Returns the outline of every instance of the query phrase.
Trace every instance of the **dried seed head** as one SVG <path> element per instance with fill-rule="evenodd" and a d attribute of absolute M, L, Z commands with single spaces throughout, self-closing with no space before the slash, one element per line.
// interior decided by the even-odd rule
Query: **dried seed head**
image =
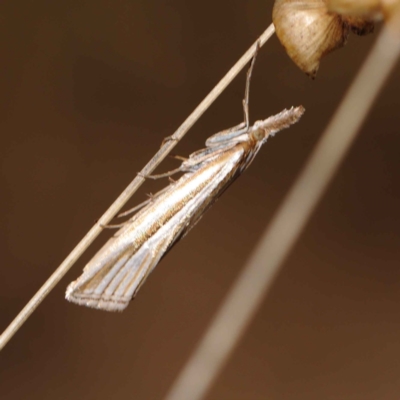
<path fill-rule="evenodd" d="M 382 8 L 382 13 L 386 19 L 390 18 L 393 15 L 399 10 L 400 6 L 400 1 L 398 0 L 381 0 Z"/>
<path fill-rule="evenodd" d="M 348 37 L 349 29 L 340 16 L 333 13 L 329 13 L 324 0 L 276 0 L 273 9 L 273 20 L 276 30 L 277 35 L 288 54 L 297 65 L 306 73 L 314 78 L 318 70 L 321 58 L 328 53 L 344 45 Z"/>
<path fill-rule="evenodd" d="M 395 9 L 400 4 L 400 0 L 326 0 L 327 6 L 329 10 L 345 15 L 367 18 L 375 20 L 379 20 L 383 18 L 387 18 L 391 16 Z"/>
<path fill-rule="evenodd" d="M 381 0 L 326 0 L 326 3 L 329 10 L 342 14 L 347 15 L 359 16 L 361 15 L 368 16 L 374 18 L 381 18 Z"/>
<path fill-rule="evenodd" d="M 321 58 L 325 55 L 334 50 L 343 46 L 346 42 L 350 31 L 360 34 L 370 33 L 373 29 L 374 25 L 368 20 L 354 16 L 344 18 L 340 15 L 332 12 L 328 10 L 325 0 L 276 0 L 273 9 L 273 20 L 276 30 L 277 35 L 288 54 L 292 59 L 305 73 L 314 78 L 318 70 Z"/>
<path fill-rule="evenodd" d="M 342 18 L 344 22 L 348 25 L 350 29 L 353 33 L 358 35 L 361 36 L 371 33 L 374 31 L 375 24 L 374 23 L 371 19 L 367 19 L 363 17 L 355 16 L 346 16 L 342 15 Z"/>

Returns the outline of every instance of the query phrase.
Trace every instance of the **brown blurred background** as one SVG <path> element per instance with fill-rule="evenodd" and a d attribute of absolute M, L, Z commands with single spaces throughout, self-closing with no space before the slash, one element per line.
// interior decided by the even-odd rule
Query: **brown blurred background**
<path fill-rule="evenodd" d="M 2 2 L 0 6 L 0 40 L 1 210 L 0 327 L 2 331 L 103 212 L 157 150 L 163 138 L 171 134 L 271 21 L 272 2 L 258 1 L 203 2 L 171 1 L 42 1 Z M 292 105 L 303 104 L 308 111 L 300 123 L 267 143 L 253 164 L 181 243 L 163 260 L 134 301 L 123 314 L 111 314 L 73 305 L 64 300 L 65 286 L 80 275 L 83 266 L 112 232 L 105 232 L 60 283 L 0 354 L 1 399 L 162 399 L 199 338 L 312 149 L 374 41 L 376 34 L 366 38 L 351 37 L 346 48 L 327 57 L 315 81 L 311 81 L 294 66 L 275 37 L 261 50 L 252 81 L 250 110 L 252 122 Z M 396 399 L 400 390 L 400 223 L 400 157 L 399 110 L 400 74 L 396 71 L 380 96 L 359 137 L 280 274 L 254 322 L 206 399 L 353 400 Z M 241 122 L 244 76 L 240 75 L 176 148 L 176 154 L 185 155 L 202 147 L 207 136 Z M 131 206 L 143 201 L 145 194 L 165 185 L 148 182 L 132 200 Z M 166 160 L 158 171 L 165 171 L 177 165 L 175 160 Z"/>

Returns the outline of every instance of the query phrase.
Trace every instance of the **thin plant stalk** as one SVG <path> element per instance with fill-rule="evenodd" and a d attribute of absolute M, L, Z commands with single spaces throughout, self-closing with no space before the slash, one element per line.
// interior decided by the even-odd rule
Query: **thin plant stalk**
<path fill-rule="evenodd" d="M 168 140 L 164 142 L 160 149 L 102 216 L 83 238 L 21 311 L 6 329 L 0 337 L 0 349 L 1 351 L 8 342 L 50 292 L 69 270 L 89 246 L 102 231 L 102 226 L 107 225 L 115 216 L 138 189 L 145 180 L 143 177 L 151 174 L 156 167 L 158 166 L 201 116 L 219 96 L 251 59 L 253 57 L 258 41 L 262 47 L 274 33 L 275 29 L 272 23 L 257 40 L 244 54 L 196 108 Z"/>
<path fill-rule="evenodd" d="M 399 57 L 400 51 L 400 11 L 383 29 L 365 62 L 322 136 L 303 170 L 279 208 L 255 249 L 210 324 L 207 330 L 166 395 L 165 400 L 198 400 L 203 399 L 253 319 L 263 301 L 277 274 L 303 230 L 311 215 L 355 139 L 359 130 L 373 103 Z"/>

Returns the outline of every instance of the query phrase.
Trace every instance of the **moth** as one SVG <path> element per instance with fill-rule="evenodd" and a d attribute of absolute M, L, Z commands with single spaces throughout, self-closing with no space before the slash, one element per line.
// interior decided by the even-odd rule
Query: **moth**
<path fill-rule="evenodd" d="M 264 143 L 277 132 L 297 122 L 305 111 L 302 106 L 285 110 L 274 116 L 256 122 L 250 127 L 249 120 L 249 90 L 250 80 L 255 61 L 255 56 L 247 73 L 245 96 L 243 101 L 244 115 L 244 122 L 232 128 L 220 132 L 207 139 L 205 148 L 190 155 L 177 169 L 164 174 L 150 176 L 149 178 L 166 177 L 178 172 L 184 173 L 179 180 L 171 182 L 169 186 L 135 209 L 140 209 L 122 227 L 97 253 L 84 269 L 83 274 L 68 286 L 66 293 L 66 299 L 74 303 L 108 311 L 123 311 L 161 259 L 175 244 L 189 232 L 202 217 L 205 212 L 219 197 L 249 166 Z"/>

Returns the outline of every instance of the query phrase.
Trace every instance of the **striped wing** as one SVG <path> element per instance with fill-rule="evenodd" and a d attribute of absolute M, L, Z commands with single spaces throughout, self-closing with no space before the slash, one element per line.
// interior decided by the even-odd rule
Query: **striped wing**
<path fill-rule="evenodd" d="M 230 182 L 237 169 L 244 154 L 243 149 L 239 148 L 223 154 L 218 162 L 214 162 L 212 166 L 203 167 L 194 172 L 186 174 L 152 204 L 139 212 L 138 217 L 134 216 L 115 236 L 111 238 L 86 266 L 83 275 L 68 286 L 66 296 L 68 300 L 78 304 L 110 311 L 121 311 L 125 309 L 146 279 L 163 256 L 181 237 L 187 233 L 202 216 L 205 210 L 211 205 Z M 138 248 L 135 244 L 140 236 L 148 232 L 136 221 L 145 219 L 155 221 L 156 228 L 145 228 L 153 232 Z"/>
<path fill-rule="evenodd" d="M 67 289 L 66 298 L 78 304 L 110 311 L 121 311 L 126 308 L 129 303 L 151 272 L 171 246 L 181 237 L 186 226 L 185 220 L 193 212 L 194 203 L 192 202 L 173 217 L 136 251 L 132 252 L 132 246 L 128 243 L 129 239 L 122 232 L 109 240 L 106 244 L 94 257 L 85 268 L 83 275 L 76 281 L 72 282 Z"/>

